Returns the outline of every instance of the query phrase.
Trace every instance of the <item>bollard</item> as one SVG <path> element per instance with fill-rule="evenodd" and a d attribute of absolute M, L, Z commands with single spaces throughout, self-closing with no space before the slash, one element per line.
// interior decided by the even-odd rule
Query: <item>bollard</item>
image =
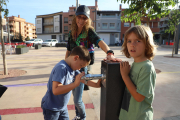
<path fill-rule="evenodd" d="M 106 79 L 103 79 L 102 82 L 101 92 L 100 109 L 100 120 L 119 120 L 119 117 L 121 105 L 123 97 L 125 86 L 125 85 L 120 74 L 120 63 L 118 62 L 106 61 L 102 61 L 101 64 L 101 74 L 106 75 Z"/>

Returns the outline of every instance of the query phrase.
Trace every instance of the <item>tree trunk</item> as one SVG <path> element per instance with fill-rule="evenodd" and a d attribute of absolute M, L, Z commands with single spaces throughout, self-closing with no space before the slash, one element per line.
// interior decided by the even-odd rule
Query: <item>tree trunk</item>
<path fill-rule="evenodd" d="M 1 34 L 1 38 L 2 52 L 3 61 L 4 71 L 4 75 L 7 75 L 8 74 L 7 69 L 6 58 L 5 49 L 3 37 L 3 30 L 2 19 L 1 10 L 2 6 L 0 6 L 0 22 Z"/>

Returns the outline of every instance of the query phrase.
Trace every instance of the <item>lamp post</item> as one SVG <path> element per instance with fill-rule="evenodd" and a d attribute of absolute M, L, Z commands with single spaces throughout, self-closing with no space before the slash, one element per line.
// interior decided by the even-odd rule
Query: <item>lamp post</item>
<path fill-rule="evenodd" d="M 78 3 L 79 0 L 76 0 L 76 11 L 79 5 L 78 6 L 79 1 Z"/>

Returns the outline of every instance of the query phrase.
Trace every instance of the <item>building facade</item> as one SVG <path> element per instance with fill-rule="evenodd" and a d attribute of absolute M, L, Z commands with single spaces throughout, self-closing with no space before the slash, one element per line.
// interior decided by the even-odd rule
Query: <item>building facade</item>
<path fill-rule="evenodd" d="M 69 9 L 68 12 L 59 12 L 51 14 L 45 15 L 37 15 L 36 18 L 36 31 L 37 37 L 43 39 L 43 40 L 50 39 L 56 39 L 60 42 L 67 41 L 68 39 L 68 34 L 71 29 L 72 20 L 75 14 L 76 8 L 77 7 L 72 5 Z M 95 6 L 88 6 L 88 7 L 90 10 L 90 17 L 92 21 L 92 24 L 95 28 L 95 18 L 96 12 L 95 12 L 97 8 L 97 0 L 95 0 Z"/>
<path fill-rule="evenodd" d="M 32 23 L 26 22 L 26 20 L 22 18 L 21 19 L 19 14 L 18 17 L 14 16 L 8 17 L 9 18 L 9 22 L 10 34 L 13 35 L 14 40 L 15 39 L 17 39 L 17 35 L 18 37 L 20 33 L 21 34 L 23 38 L 24 41 L 25 39 L 25 38 L 29 37 L 31 39 L 38 37 L 36 35 L 36 29 L 34 24 Z"/>
<path fill-rule="evenodd" d="M 35 22 L 36 26 L 36 30 L 37 38 L 41 38 L 42 40 L 51 39 L 59 39 L 57 40 L 61 41 L 63 40 L 62 35 L 63 35 L 62 32 L 62 12 L 58 12 L 58 13 L 49 14 L 45 15 L 37 15 L 36 18 Z"/>
<path fill-rule="evenodd" d="M 160 19 L 158 18 L 154 19 L 153 19 L 149 21 L 149 26 L 152 31 L 154 35 L 154 39 L 157 40 L 161 39 L 160 38 L 160 30 L 159 25 Z M 124 35 L 126 31 L 127 30 L 131 27 L 135 25 L 135 22 L 133 21 L 131 22 L 121 22 L 121 39 L 123 40 L 124 39 Z M 146 18 L 142 18 L 141 23 L 143 25 L 147 26 L 147 22 Z M 125 9 L 122 9 L 123 12 Z"/>
<path fill-rule="evenodd" d="M 108 45 L 113 45 L 117 42 L 115 41 L 119 41 L 120 37 L 121 30 L 120 27 L 121 29 L 121 24 L 120 15 L 121 11 L 97 11 L 96 18 L 96 31 L 101 39 L 105 41 L 104 42 Z"/>

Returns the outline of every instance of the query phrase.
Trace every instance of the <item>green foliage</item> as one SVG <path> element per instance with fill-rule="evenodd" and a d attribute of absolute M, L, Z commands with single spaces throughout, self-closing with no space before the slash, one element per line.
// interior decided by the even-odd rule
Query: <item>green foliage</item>
<path fill-rule="evenodd" d="M 14 39 L 20 39 L 18 40 L 23 41 L 24 37 L 20 34 L 22 33 L 15 32 L 14 37 Z"/>
<path fill-rule="evenodd" d="M 174 9 L 170 11 L 172 12 L 169 14 L 168 29 L 165 30 L 166 33 L 170 33 L 173 34 L 176 29 L 176 26 L 180 24 L 179 20 L 180 18 L 180 10 L 178 9 Z"/>
<path fill-rule="evenodd" d="M 179 0 L 161 0 L 163 1 L 157 0 L 118 0 L 116 1 L 121 1 L 121 3 L 128 3 L 129 5 L 129 9 L 126 9 L 122 12 L 123 16 L 121 16 L 121 20 L 125 22 L 129 22 L 133 21 L 138 22 L 135 24 L 141 24 L 141 21 L 142 17 L 145 17 L 147 21 L 147 24 L 149 24 L 149 20 L 155 19 L 157 18 L 161 18 L 166 16 L 170 13 L 170 9 L 167 8 L 170 6 L 174 7 L 178 1 Z"/>
<path fill-rule="evenodd" d="M 16 48 L 23 48 L 27 46 L 21 45 L 17 45 Z"/>
<path fill-rule="evenodd" d="M 28 35 L 25 39 L 26 41 L 30 40 L 30 39 Z"/>
<path fill-rule="evenodd" d="M 3 8 L 3 6 L 7 6 L 7 2 L 9 2 L 9 0 L 0 0 L 1 13 L 2 12 L 4 12 L 4 16 L 7 17 L 9 13 L 9 10 L 7 8 Z"/>

